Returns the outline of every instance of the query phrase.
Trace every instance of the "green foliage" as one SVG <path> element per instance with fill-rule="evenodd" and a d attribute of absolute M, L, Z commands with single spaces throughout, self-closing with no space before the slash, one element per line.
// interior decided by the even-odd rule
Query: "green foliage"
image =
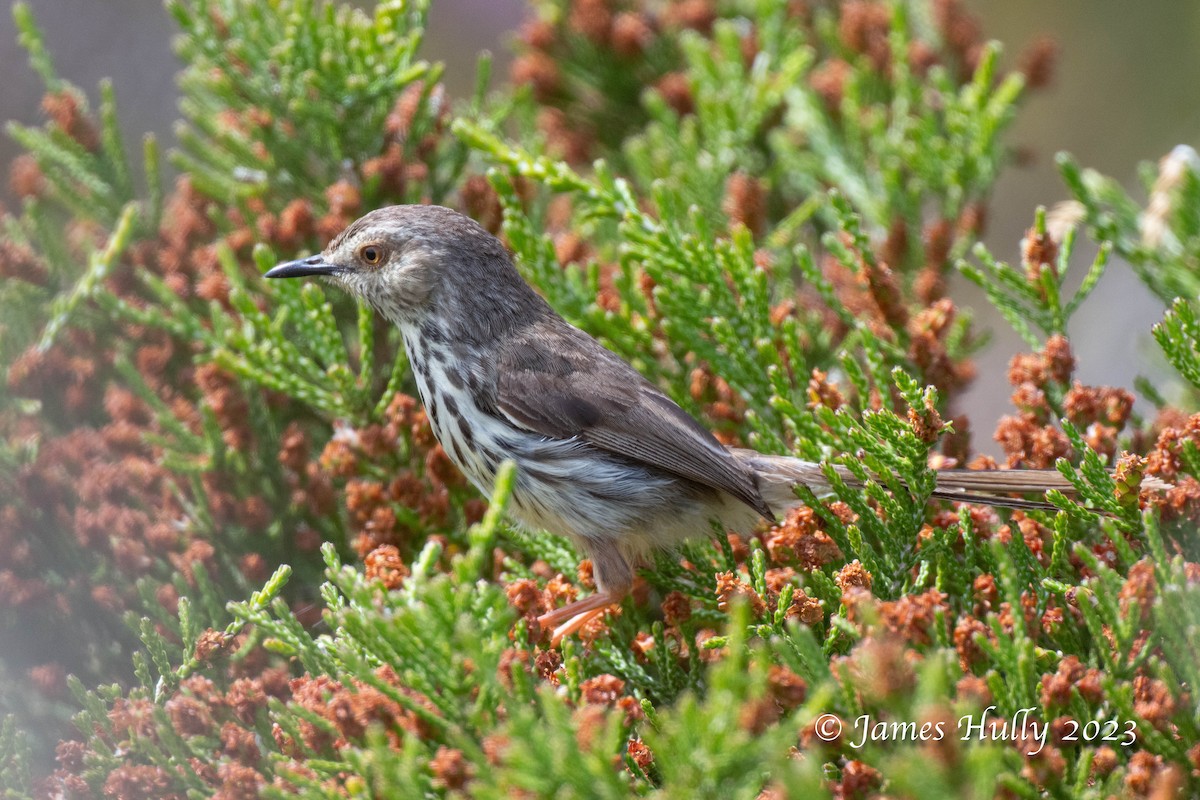
<path fill-rule="evenodd" d="M 273 4 L 172 0 L 167 5 L 183 32 L 176 47 L 186 66 L 179 79 L 184 98 L 180 107 L 187 124 L 178 131 L 181 148 L 176 162 L 207 194 L 231 203 L 243 197 L 319 197 L 326 187 L 337 180 L 344 161 L 358 162 L 381 152 L 381 132 L 398 95 L 411 85 L 425 83 L 417 122 L 431 119 L 425 108 L 440 101 L 430 95 L 440 70 L 417 58 L 428 2 L 379 2 L 370 13 L 348 6 L 302 0 Z M 404 154 L 410 157 L 427 131 L 417 127 L 408 132 Z M 270 71 L 248 68 L 262 63 L 275 65 Z M 320 158 L 312 151 L 314 142 L 321 142 Z"/>
<path fill-rule="evenodd" d="M 529 46 L 558 60 L 560 73 L 548 91 L 582 131 L 595 137 L 616 171 L 629 176 L 643 195 L 665 182 L 688 204 L 697 206 L 712 219 L 719 217 L 726 178 L 735 170 L 763 178 L 772 215 L 787 217 L 774 234 L 786 242 L 815 210 L 804 201 L 832 186 L 844 193 L 871 224 L 887 228 L 900 220 L 914 244 L 893 267 L 908 272 L 922 265 L 918 243 L 930 206 L 944 219 L 957 219 L 971 204 L 984 199 L 1006 155 L 1002 139 L 1024 85 L 1016 73 L 997 78 L 997 49 L 987 45 L 967 82 L 956 78 L 965 68 L 919 4 L 895 3 L 882 8 L 888 28 L 877 48 L 866 54 L 842 37 L 837 8 L 815 5 L 808 20 L 785 0 L 713 2 L 716 19 L 702 35 L 664 14 L 665 34 L 644 37 L 637 59 L 618 48 L 614 53 L 573 23 L 573 4 L 564 0 L 537 0 L 537 17 L 554 31 L 550 41 Z M 937 51 L 943 63 L 911 66 L 908 57 L 916 41 Z M 843 80 L 830 80 L 822 91 L 821 62 L 850 61 Z M 679 89 L 664 86 L 663 75 L 684 78 L 689 113 L 679 113 Z"/>
<path fill-rule="evenodd" d="M 927 76 L 918 74 L 904 63 L 914 36 L 905 4 L 894 4 L 889 46 L 897 71 L 887 79 L 868 69 L 853 69 L 844 87 L 836 117 L 823 108 L 819 97 L 802 81 L 790 86 L 784 130 L 773 132 L 773 162 L 782 183 L 791 185 L 798 200 L 831 185 L 843 192 L 871 225 L 887 228 L 899 218 L 914 235 L 919 235 L 929 205 L 944 219 L 955 219 L 987 195 L 1007 154 L 1001 137 L 1011 120 L 1024 83 L 1019 75 L 1013 73 L 997 80 L 997 50 L 987 46 L 970 81 L 959 85 L 944 67 L 933 67 Z M 897 268 L 919 266 L 920 252 L 914 248 Z"/>
<path fill-rule="evenodd" d="M 27 171 L 35 172 L 42 189 L 37 196 L 24 198 L 24 212 L 20 217 L 7 216 L 3 222 L 3 237 L 12 253 L 20 252 L 34 270 L 45 273 L 42 280 L 6 280 L 0 283 L 0 359 L 8 364 L 40 335 L 43 350 L 81 302 L 94 292 L 130 239 L 154 230 L 161 210 L 158 146 L 152 136 L 145 137 L 143 169 L 147 188 L 141 195 L 135 187 L 132 167 L 124 151 L 113 86 L 102 80 L 100 87 L 99 129 L 89 115 L 87 99 L 79 89 L 58 77 L 28 5 L 16 2 L 12 11 L 19 37 L 48 92 L 43 105 L 51 121 L 41 129 L 9 122 L 5 130 L 26 151 Z M 63 230 L 69 220 L 77 231 L 93 226 L 113 233 L 105 247 L 88 247 L 81 253 L 72 249 Z M 0 388 L 0 398 L 7 399 L 7 392 Z"/>
<path fill-rule="evenodd" d="M 1200 390 L 1200 326 L 1193 303 L 1184 297 L 1177 297 L 1162 321 L 1153 330 L 1154 336 L 1171 364 L 1185 381 L 1195 390 Z"/>
<path fill-rule="evenodd" d="M 26 655 L 4 647 L 0 773 L 4 797 L 27 797 L 39 780 L 62 796 L 497 797 L 1110 797 L 1138 770 L 1194 789 L 1189 748 L 1200 736 L 1187 691 L 1200 682 L 1194 528 L 1199 426 L 1142 427 L 1117 392 L 1081 386 L 1045 352 L 1027 357 L 1005 452 L 1016 467 L 1052 451 L 1074 492 L 1049 496 L 1059 511 L 1006 512 L 932 503 L 938 461 L 969 459 L 970 442 L 949 414 L 980 339 L 943 287 L 956 263 L 1034 349 L 1063 336 L 1115 250 L 1173 307 L 1154 333 L 1175 370 L 1200 393 L 1200 333 L 1193 298 L 1197 181 L 1184 152 L 1158 178 L 1144 213 L 1111 183 L 1061 162 L 1101 251 L 1069 298 L 1074 235 L 1039 210 L 1017 268 L 977 244 L 982 206 L 1008 154 L 1003 139 L 1025 85 L 1020 74 L 1000 74 L 997 45 L 955 37 L 955 3 L 794 4 L 780 0 L 722 0 L 709 4 L 540 0 L 521 55 L 539 78 L 532 92 L 508 85 L 485 101 L 486 58 L 475 95 L 454 105 L 437 83 L 442 68 L 419 59 L 428 3 L 384 2 L 367 11 L 315 0 L 170 0 L 183 66 L 176 191 L 162 198 L 154 142 L 146 142 L 144 191 L 122 151 L 110 86 L 94 121 L 79 92 L 57 77 L 27 8 L 16 6 L 19 32 L 56 105 L 44 129 L 10 128 L 36 167 L 21 214 L 1 222 L 0 361 L 9 372 L 0 407 L 0 546 L 0 642 L 43 627 L 60 648 Z M 503 522 L 515 472 L 506 466 L 485 508 L 431 440 L 395 331 L 318 286 L 258 279 L 275 262 L 318 249 L 364 209 L 417 200 L 461 205 L 503 236 L 524 276 L 570 321 L 591 332 L 728 441 L 820 462 L 830 492 L 796 488 L 803 505 L 779 525 L 696 539 L 655 557 L 642 590 L 595 626 L 551 648 L 535 617 L 593 587 L 569 540 Z M 987 711 L 995 717 L 1134 726 L 1136 743 L 1050 741 L 1040 757 L 1009 741 L 963 741 L 955 727 Z M 939 741 L 862 734 L 857 726 L 947 723 Z M 79 730 L 52 776 L 48 753 L 67 709 Z M 1144 474 L 1175 485 L 1166 503 L 1137 496 Z M 834 714 L 844 735 L 823 741 L 816 724 Z M 55 382 L 73 369 L 83 375 L 64 392 Z"/>
<path fill-rule="evenodd" d="M 751 702 L 769 702 L 765 665 L 780 657 L 768 655 L 769 645 L 750 645 L 737 625 L 725 645 L 733 656 L 723 660 L 706 675 L 706 690 L 702 698 L 688 693 L 670 709 L 654 713 L 645 732 L 645 741 L 656 754 L 656 779 L 667 797 L 711 796 L 756 798 L 756 778 L 783 791 L 785 797 L 826 796 L 817 764 L 812 760 L 797 761 L 786 756 L 794 734 L 785 723 L 760 732 L 747 728 L 746 711 Z M 796 722 L 813 718 L 824 708 L 825 695 L 819 690 L 804 708 L 795 713 Z M 743 606 L 732 613 L 735 620 L 747 611 Z"/>
<path fill-rule="evenodd" d="M 53 315 L 46 324 L 38 345 L 39 349 L 44 350 L 54 343 L 57 334 L 70 320 L 70 315 L 83 303 L 99 293 L 101 285 L 128 244 L 131 235 L 135 209 L 129 205 L 122 215 L 107 245 L 102 251 L 93 253 L 89 266 L 69 293 L 63 293 L 56 296 L 49 307 Z"/>
<path fill-rule="evenodd" d="M 1091 169 L 1083 169 L 1067 154 L 1058 155 L 1059 168 L 1069 189 L 1083 208 L 1087 228 L 1097 240 L 1110 243 L 1117 253 L 1129 262 L 1143 283 L 1168 306 L 1178 297 L 1195 297 L 1200 289 L 1196 259 L 1200 244 L 1200 181 L 1198 177 L 1200 161 L 1192 148 L 1180 144 L 1159 165 L 1143 164 L 1140 176 L 1149 201 L 1143 210 L 1118 182 Z"/>
<path fill-rule="evenodd" d="M 1059 244 L 1048 237 L 1045 208 L 1038 208 L 1034 226 L 1027 236 L 1027 247 L 1046 249 L 1041 255 L 1052 257 L 1052 261 L 1026 261 L 1023 272 L 995 259 L 981 244 L 977 246 L 974 253 L 983 266 L 983 270 L 961 261 L 960 270 L 966 277 L 985 291 L 990 301 L 1031 348 L 1037 348 L 1045 336 L 1067 334 L 1067 322 L 1095 287 L 1104 273 L 1111 251 L 1111 243 L 1104 242 L 1079 287 L 1069 300 L 1063 297 L 1077 229 L 1069 228 Z"/>
<path fill-rule="evenodd" d="M 301 748 L 305 770 L 297 770 L 296 744 L 319 741 L 305 726 L 337 735 L 338 725 L 312 705 L 271 704 L 271 720 L 292 741 L 273 756 L 274 770 L 294 787 L 286 796 L 325 797 L 331 784 L 352 793 L 389 794 L 403 789 L 429 791 L 439 786 L 427 768 L 437 749 L 448 747 L 480 757 L 488 739 L 505 742 L 497 763 L 470 784 L 472 797 L 505 797 L 518 788 L 542 796 L 594 797 L 715 795 L 751 798 L 767 783 L 791 795 L 824 795 L 820 766 L 813 760 L 789 761 L 786 750 L 795 733 L 784 723 L 758 733 L 747 727 L 748 704 L 768 703 L 767 664 L 782 662 L 809 672 L 801 655 L 807 631 L 790 627 L 783 635 L 751 646 L 745 639 L 748 608 L 735 609 L 733 633 L 721 643 L 732 654 L 710 670 L 702 697 L 689 694 L 669 708 L 640 704 L 648 715 L 643 734 L 656 759 L 650 772 L 613 770 L 613 759 L 625 748 L 628 726 L 619 713 L 601 712 L 592 729 L 579 729 L 578 682 L 568 683 L 566 695 L 535 686 L 525 670 L 504 659 L 510 644 L 496 623 L 511 616 L 502 593 L 492 584 L 479 581 L 480 568 L 500 532 L 501 516 L 514 473 L 510 465 L 499 481 L 488 518 L 470 531 L 471 548 L 453 559 L 449 572 L 416 569 L 399 591 L 383 592 L 357 570 L 341 564 L 332 548 L 324 549 L 329 583 L 321 588 L 331 633 L 316 635 L 304 628 L 277 595 L 287 576 L 282 570 L 247 602 L 230 605 L 236 628 L 249 623 L 272 651 L 287 653 L 305 667 L 308 679 L 331 678 L 328 691 L 343 695 L 347 674 L 362 682 L 351 693 L 376 691 L 430 728 L 426 736 L 405 738 L 403 748 L 388 747 L 383 728 L 369 729 L 347 746 L 332 752 Z M 134 761 L 173 775 L 172 790 L 203 789 L 193 777 L 174 772 L 173 765 L 189 758 L 207 758 L 204 736 L 175 734 L 166 712 L 154 711 L 152 726 L 124 739 L 110 721 L 113 705 L 162 692 L 163 681 L 185 677 L 194 660 L 175 668 L 160 664 L 160 678 L 122 699 L 110 690 L 83 693 L 79 727 L 104 731 L 121 746 L 91 764 L 96 777 Z M 911 707 L 932 703 L 945 692 L 947 665 L 930 663 L 922 672 L 922 688 Z M 812 719 L 833 700 L 832 675 L 818 671 L 809 676 L 820 684 L 796 719 Z M 916 782 L 923 785 L 966 783 L 948 773 Z M 150 633 L 145 641 L 152 652 L 169 647 L 160 635 Z M 288 740 L 276 735 L 261 742 L 271 749 Z M 998 763 L 973 759 L 975 771 Z M 182 604 L 179 625 L 187 628 L 187 606 Z"/>
<path fill-rule="evenodd" d="M 381 7 L 373 18 L 328 6 L 315 24 L 362 43 L 337 50 L 348 101 L 364 126 L 341 126 L 352 133 L 323 173 L 306 143 L 301 164 L 293 137 L 285 137 L 280 170 L 238 159 L 240 153 L 275 153 L 279 128 L 243 126 L 261 102 L 277 114 L 275 81 L 232 56 L 246 34 L 258 43 L 312 23 L 305 4 L 260 4 L 249 14 L 233 13 L 232 38 L 201 71 L 185 75 L 184 106 L 214 126 L 185 136 L 183 165 L 204 163 L 172 197 L 172 220 L 159 231 L 163 205 L 155 144 L 146 140 L 146 191 L 139 196 L 123 153 L 112 89 L 102 85 L 98 125 L 80 92 L 57 77 L 26 6 L 13 10 L 22 38 L 49 90 L 45 129 L 9 126 L 33 164 L 22 215 L 4 218 L 6 270 L 18 271 L 0 284 L 0 361 L 23 375 L 73 359 L 67 379 L 79 383 L 77 399 L 64 401 L 62 386 L 34 396 L 14 378 L 0 384 L 5 431 L 3 484 L 8 527 L 27 537 L 4 579 L 45 587 L 50 596 L 25 600 L 47 615 L 104 590 L 113 608 L 94 604 L 58 623 L 73 630 L 27 652 L 12 641 L 39 624 L 5 610 L 0 631 L 18 655 L 13 668 L 28 669 L 54 657 L 87 679 L 144 677 L 191 652 L 193 633 L 228 623 L 224 600 L 246 590 L 245 572 L 272 568 L 286 556 L 303 578 L 291 592 L 304 596 L 307 578 L 320 564 L 295 557 L 298 530 L 344 546 L 346 520 L 332 507 L 320 514 L 290 503 L 299 476 L 311 498 L 320 487 L 283 467 L 278 458 L 289 436 L 310 436 L 336 420 L 360 427 L 385 420 L 387 405 L 408 375 L 393 332 L 377 329 L 368 315 L 343 331 L 317 288 L 282 287 L 279 306 L 265 311 L 255 303 L 263 288 L 250 280 L 272 257 L 266 246 L 251 260 L 236 225 L 253 193 L 228 191 L 227 175 L 242 189 L 246 170 L 264 170 L 256 192 L 287 183 L 290 175 L 343 177 L 346 157 L 361 165 L 384 152 L 404 160 L 436 152 L 436 168 L 405 182 L 408 200 L 448 193 L 463 170 L 463 147 L 450 138 L 432 139 L 448 110 L 428 66 L 412 57 L 420 41 L 424 7 Z M 74 468 L 66 492 L 48 500 L 35 487 L 63 468 L 45 464 L 61 436 L 88 439 L 67 447 L 87 460 L 100 448 L 115 462 Z M 200 60 L 215 53 L 209 30 L 222 16 L 216 6 L 177 4 L 182 48 Z M 291 47 L 282 61 L 298 93 L 321 89 L 313 39 L 309 48 Z M 16 686 L 6 689 L 0 703 L 26 718 L 62 718 L 69 703 L 48 703 Z M 104 400 L 107 386 L 132 395 L 134 427 L 121 432 Z M 171 634 L 139 654 L 130 673 L 130 649 L 149 632 L 136 613 L 144 612 Z M 90 547 L 82 531 L 98 513 L 117 514 L 117 529 Z M 162 598 L 192 596 L 190 630 L 181 630 Z M 388 133 L 386 119 L 404 89 L 412 89 L 404 129 Z M 284 244 L 293 253 L 315 237 L 312 223 L 300 224 Z M 264 389 L 295 397 L 302 405 L 278 415 Z M 406 459 L 421 461 L 406 432 L 394 443 Z M 379 79 L 362 84 L 364 60 L 379 60 Z M 137 495 L 143 483 L 149 496 L 116 501 L 131 508 L 119 513 L 107 497 Z M 390 189 L 377 175 L 368 188 L 371 203 Z M 41 720 L 39 735 L 59 736 L 52 719 Z M 198 290 L 206 273 L 222 300 Z M 186 545 L 199 539 L 214 545 L 195 556 Z M 121 473 L 121 458 L 131 450 L 133 477 Z M 128 490 L 100 488 L 112 480 L 131 482 Z M 222 369 L 196 379 L 206 364 Z M 158 544 L 147 546 L 147 531 L 156 532 Z M 42 759 L 52 742 L 38 742 Z"/>
<path fill-rule="evenodd" d="M 804 46 L 800 29 L 786 24 L 784 3 L 762 4 L 760 50 L 750 63 L 742 55 L 742 32 L 734 20 L 717 21 L 711 39 L 688 30 L 680 37 L 681 61 L 693 92 L 694 114 L 680 115 L 655 91 L 646 92 L 643 103 L 649 118 L 644 129 L 629 136 L 620 151 L 629 174 L 641 192 L 649 193 L 655 185 L 665 185 L 684 202 L 683 208 L 693 204 L 713 222 L 721 218 L 720 205 L 727 177 L 737 170 L 774 177 L 780 149 L 780 142 L 766 141 L 781 110 L 796 102 L 788 93 L 801 85 L 804 73 L 811 67 L 813 52 Z"/>
<path fill-rule="evenodd" d="M 131 166 L 123 149 L 114 89 L 107 81 L 101 82 L 100 130 L 95 130 L 87 118 L 87 101 L 82 92 L 57 76 L 28 6 L 22 2 L 13 5 L 13 15 L 22 44 L 30 53 L 31 61 L 48 89 L 46 107 L 51 116 L 69 123 L 40 129 L 9 123 L 6 130 L 35 160 L 48 186 L 47 199 L 79 220 L 95 222 L 105 227 L 115 226 L 127 205 L 140 199 L 135 192 Z M 142 207 L 141 225 L 152 229 L 159 210 L 155 201 L 159 180 L 157 147 L 152 136 L 144 139 L 146 180 L 151 200 Z"/>
<path fill-rule="evenodd" d="M 30 748 L 23 733 L 17 729 L 17 718 L 8 715 L 0 724 L 0 795 L 6 800 L 15 800 L 32 796 L 30 760 Z"/>

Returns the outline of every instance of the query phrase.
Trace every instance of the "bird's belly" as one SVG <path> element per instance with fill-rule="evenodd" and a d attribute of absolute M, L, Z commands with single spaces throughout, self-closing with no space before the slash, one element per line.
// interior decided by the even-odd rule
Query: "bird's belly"
<path fill-rule="evenodd" d="M 509 506 L 510 515 L 530 529 L 543 529 L 564 535 L 583 538 L 607 538 L 625 533 L 678 504 L 681 482 L 670 474 L 617 459 L 579 439 L 551 439 L 519 428 L 478 408 L 468 392 L 433 391 L 417 382 L 434 433 L 449 458 L 477 488 L 489 496 L 494 489 L 496 476 L 503 461 L 514 460 L 518 471 Z"/>
<path fill-rule="evenodd" d="M 510 502 L 510 514 L 527 527 L 546 530 L 578 539 L 607 540 L 627 538 L 635 532 L 661 526 L 660 520 L 672 510 L 678 508 L 686 493 L 678 479 L 665 473 L 612 458 L 582 440 L 556 440 L 529 436 L 522 441 L 514 442 L 513 457 L 518 467 L 517 480 Z"/>
<path fill-rule="evenodd" d="M 489 496 L 494 488 L 496 476 L 502 463 L 515 457 L 505 445 L 503 433 L 509 426 L 478 409 L 467 392 L 428 392 L 425 387 L 419 384 L 420 393 L 427 412 L 433 433 L 450 459 L 476 487 Z"/>
<path fill-rule="evenodd" d="M 734 528 L 744 519 L 751 522 L 758 516 L 733 498 L 666 472 L 604 451 L 578 438 L 553 439 L 526 431 L 479 408 L 468 390 L 454 390 L 444 375 L 417 372 L 417 385 L 432 428 L 448 457 L 481 492 L 491 495 L 500 465 L 507 460 L 515 461 L 518 473 L 508 508 L 510 515 L 527 528 L 545 530 L 579 540 L 617 540 L 625 550 L 643 551 L 709 532 L 710 519 L 717 519 Z M 436 374 L 442 366 L 434 360 L 431 372 Z"/>

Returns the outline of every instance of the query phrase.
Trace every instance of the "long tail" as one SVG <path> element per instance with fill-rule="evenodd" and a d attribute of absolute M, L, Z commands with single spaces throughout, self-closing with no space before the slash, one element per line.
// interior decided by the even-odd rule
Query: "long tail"
<path fill-rule="evenodd" d="M 1072 496 L 1076 488 L 1056 470 L 1015 469 L 1001 470 L 975 470 L 955 469 L 937 471 L 937 484 L 931 496 L 939 499 L 1018 509 L 1057 509 L 1044 496 L 1053 489 Z M 741 448 L 729 448 L 735 457 L 759 476 L 759 487 L 765 500 L 773 509 L 780 510 L 796 505 L 797 500 L 792 490 L 796 484 L 806 484 L 818 495 L 830 491 L 828 482 L 819 464 L 788 456 L 768 455 Z M 858 487 L 862 485 L 845 466 L 833 465 L 836 472 L 849 486 Z M 1170 488 L 1170 484 L 1149 476 L 1143 480 L 1143 487 L 1158 490 Z M 1015 497 L 1014 494 L 1037 495 L 1042 497 Z"/>

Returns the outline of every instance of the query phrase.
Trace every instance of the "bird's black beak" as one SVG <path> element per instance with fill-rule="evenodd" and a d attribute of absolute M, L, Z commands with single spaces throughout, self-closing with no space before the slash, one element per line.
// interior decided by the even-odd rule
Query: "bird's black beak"
<path fill-rule="evenodd" d="M 342 272 L 346 268 L 326 262 L 324 257 L 320 254 L 301 259 L 282 263 L 274 267 L 264 274 L 264 278 L 286 278 L 330 275 Z"/>

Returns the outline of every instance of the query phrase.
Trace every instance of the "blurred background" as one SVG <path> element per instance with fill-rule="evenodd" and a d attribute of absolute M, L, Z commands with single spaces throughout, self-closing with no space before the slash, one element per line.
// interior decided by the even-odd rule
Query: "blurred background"
<path fill-rule="evenodd" d="M 1140 162 L 1157 161 L 1179 143 L 1200 146 L 1200 47 L 1200 1 L 1146 0 L 1135 5 L 1121 0 L 967 0 L 988 36 L 1005 44 L 1006 63 L 1012 66 L 1021 49 L 1041 34 L 1050 36 L 1060 45 L 1054 84 L 1032 96 L 1022 109 L 1010 140 L 1033 155 L 1028 163 L 1008 169 L 998 184 L 985 239 L 998 259 L 1018 260 L 1018 243 L 1038 204 L 1050 206 L 1067 197 L 1052 160 L 1058 151 L 1070 151 L 1081 162 L 1134 188 Z M 85 90 L 95 104 L 97 81 L 106 77 L 114 81 L 125 132 L 134 154 L 142 132 L 151 131 L 169 146 L 176 113 L 174 74 L 178 66 L 172 52 L 173 22 L 160 0 L 29 0 L 60 74 Z M 1086 383 L 1130 387 L 1139 374 L 1156 383 L 1163 373 L 1150 330 L 1164 310 L 1121 263 L 1115 263 L 1072 322 L 1071 337 L 1080 365 L 1077 376 Z M 460 95 L 472 85 L 477 51 L 487 48 L 496 53 L 496 76 L 506 75 L 509 39 L 528 11 L 521 0 L 434 0 L 425 57 L 445 62 L 448 88 Z M 977 359 L 978 377 L 956 410 L 970 415 L 977 450 L 997 455 L 999 448 L 986 437 L 999 417 L 1011 410 L 1005 373 L 1008 359 L 1024 345 L 1000 318 L 979 317 L 976 326 L 993 334 L 990 345 Z M 40 124 L 40 80 L 29 68 L 7 8 L 0 18 L 0 74 L 7 76 L 0 97 L 0 118 Z M 983 309 L 987 305 L 973 287 L 960 279 L 952 291 L 960 306 Z M 1080 280 L 1095 249 L 1081 246 L 1072 265 Z M 18 151 L 7 137 L 0 137 L 0 163 L 6 165 Z M 1149 415 L 1153 410 L 1139 403 L 1139 412 Z"/>

